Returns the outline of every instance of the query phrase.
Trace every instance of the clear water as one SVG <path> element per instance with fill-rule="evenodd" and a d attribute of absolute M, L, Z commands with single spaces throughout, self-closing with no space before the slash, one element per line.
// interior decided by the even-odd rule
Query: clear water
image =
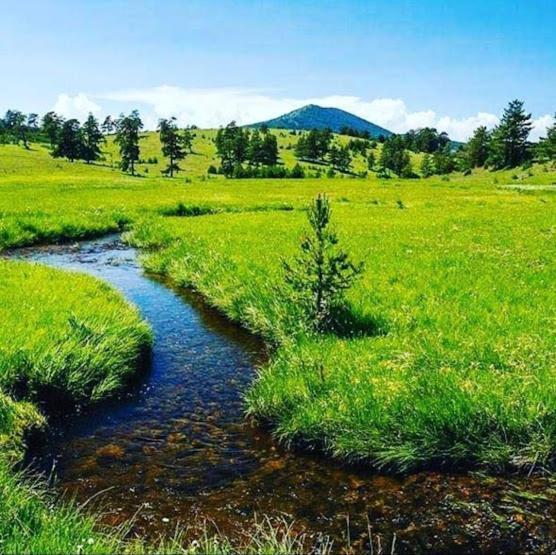
<path fill-rule="evenodd" d="M 330 536 L 339 550 L 348 540 L 356 552 L 368 547 L 368 527 L 389 546 L 395 534 L 398 552 L 493 553 L 549 552 L 556 547 L 556 489 L 550 477 L 488 477 L 470 473 L 424 472 L 399 477 L 376 474 L 367 469 L 345 466 L 318 455 L 286 450 L 273 441 L 269 433 L 245 418 L 242 398 L 265 354 L 261 343 L 207 307 L 198 297 L 142 272 L 135 252 L 113 237 L 78 245 L 35 249 L 19 254 L 49 265 L 91 273 L 112 284 L 134 303 L 153 328 L 155 338 L 149 368 L 139 385 L 119 399 L 55 421 L 55 432 L 35 455 L 37 466 L 55 476 L 55 487 L 83 502 L 93 497 L 93 504 L 102 509 L 104 522 L 115 525 L 134 517 L 134 533 L 150 536 L 172 532 L 177 524 L 189 525 L 207 517 L 225 534 L 238 534 L 253 522 L 254 515 L 286 516 L 310 537 L 322 533 Z M 523 491 L 535 492 L 535 497 L 523 498 Z"/>

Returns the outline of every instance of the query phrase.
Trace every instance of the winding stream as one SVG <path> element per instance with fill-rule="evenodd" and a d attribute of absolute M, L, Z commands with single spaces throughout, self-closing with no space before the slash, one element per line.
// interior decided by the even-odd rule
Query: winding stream
<path fill-rule="evenodd" d="M 137 306 L 154 331 L 155 340 L 149 369 L 139 386 L 119 399 L 64 419 L 37 457 L 37 466 L 56 475 L 56 488 L 84 501 L 94 496 L 95 507 L 103 509 L 103 521 L 115 525 L 135 516 L 134 531 L 149 536 L 172 531 L 178 522 L 186 525 L 207 516 L 224 532 L 233 535 L 252 522 L 254 514 L 285 515 L 310 535 L 325 534 L 332 536 L 336 546 L 345 545 L 348 528 L 352 546 L 358 551 L 368 544 L 368 524 L 387 546 L 395 534 L 400 552 L 520 552 L 556 549 L 555 496 L 546 494 L 555 484 L 542 477 L 491 478 L 471 473 L 422 472 L 403 477 L 379 475 L 364 469 L 343 466 L 319 456 L 281 449 L 266 432 L 244 418 L 242 396 L 254 376 L 255 368 L 265 357 L 262 344 L 205 306 L 199 298 L 143 273 L 132 250 L 113 237 L 77 245 L 36 249 L 19 254 L 53 266 L 87 272 L 110 282 Z M 525 505 L 523 487 L 538 496 Z M 527 515 L 519 513 L 526 505 Z"/>

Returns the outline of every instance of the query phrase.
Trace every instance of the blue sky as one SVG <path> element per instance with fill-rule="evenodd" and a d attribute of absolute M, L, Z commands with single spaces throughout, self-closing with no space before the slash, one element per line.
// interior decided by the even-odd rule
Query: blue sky
<path fill-rule="evenodd" d="M 218 126 L 233 117 L 243 122 L 274 116 L 310 101 L 343 107 L 398 132 L 410 126 L 433 124 L 444 127 L 458 139 L 479 123 L 493 125 L 508 99 L 523 98 L 542 126 L 556 110 L 556 0 L 451 0 L 241 1 L 213 0 L 117 1 L 14 1 L 0 0 L 1 16 L 0 49 L 0 111 L 9 107 L 42 112 L 54 107 L 68 115 L 84 116 L 89 109 L 100 116 L 138 107 L 151 127 L 158 117 L 175 113 L 183 122 Z"/>

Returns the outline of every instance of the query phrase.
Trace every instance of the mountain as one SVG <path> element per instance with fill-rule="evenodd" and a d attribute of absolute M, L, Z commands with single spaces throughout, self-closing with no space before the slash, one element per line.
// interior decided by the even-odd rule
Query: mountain
<path fill-rule="evenodd" d="M 394 133 L 355 115 L 337 108 L 323 107 L 311 104 L 273 119 L 248 125 L 247 127 L 258 128 L 265 125 L 269 128 L 304 130 L 329 128 L 335 132 L 339 132 L 344 128 L 350 128 L 360 132 L 368 132 L 372 138 L 376 138 L 382 135 L 386 138 Z"/>

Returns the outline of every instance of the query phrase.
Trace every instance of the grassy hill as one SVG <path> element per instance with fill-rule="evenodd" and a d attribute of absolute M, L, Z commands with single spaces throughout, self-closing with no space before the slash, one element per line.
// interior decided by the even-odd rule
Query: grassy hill
<path fill-rule="evenodd" d="M 206 175 L 210 165 L 217 167 L 221 164 L 217 156 L 214 141 L 217 129 L 200 130 L 194 130 L 193 152 L 179 165 L 183 170 L 181 176 L 196 177 Z M 165 161 L 162 155 L 158 133 L 154 132 L 142 133 L 141 148 L 141 158 L 143 162 L 138 165 L 138 173 L 151 176 L 160 175 L 165 166 Z M 271 133 L 277 137 L 279 152 L 279 163 L 290 169 L 298 162 L 309 172 L 324 171 L 328 168 L 327 164 L 317 164 L 298 161 L 294 154 L 294 149 L 301 134 L 293 134 L 291 130 L 270 130 Z M 116 166 L 119 159 L 117 146 L 113 142 L 113 137 L 109 137 L 105 149 L 105 163 L 111 166 Z M 367 170 L 367 162 L 360 154 L 353 158 L 352 170 L 357 173 Z M 341 145 L 347 144 L 351 138 L 346 136 L 335 134 L 334 141 Z M 376 152 L 378 157 L 380 146 Z"/>

